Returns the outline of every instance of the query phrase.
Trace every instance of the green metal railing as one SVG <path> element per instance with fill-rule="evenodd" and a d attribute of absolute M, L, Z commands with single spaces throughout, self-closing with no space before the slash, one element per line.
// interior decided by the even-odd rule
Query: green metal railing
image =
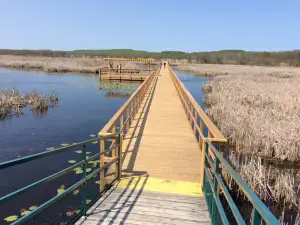
<path fill-rule="evenodd" d="M 226 171 L 231 177 L 235 182 L 246 198 L 253 206 L 251 217 L 251 225 L 260 225 L 263 221 L 265 224 L 276 225 L 280 225 L 279 221 L 276 218 L 265 205 L 251 189 L 242 179 L 223 157 L 221 153 L 217 149 L 209 140 L 206 140 L 205 157 L 205 169 L 204 184 L 203 188 L 208 206 L 210 216 L 212 220 L 212 224 L 218 224 L 227 225 L 231 224 L 226 213 L 224 207 L 221 202 L 220 197 L 220 191 L 222 191 L 226 201 L 227 208 L 229 207 L 237 224 L 246 224 L 246 223 L 239 211 L 237 205 L 233 200 L 224 182 L 224 178 L 222 174 L 221 169 Z"/>
<path fill-rule="evenodd" d="M 116 180 L 120 179 L 121 163 L 121 157 L 119 157 L 121 153 L 121 135 L 119 132 L 100 137 L 95 138 L 65 147 L 59 148 L 52 151 L 40 153 L 30 156 L 1 163 L 0 164 L 0 169 L 5 169 L 13 166 L 22 164 L 31 161 L 42 158 L 62 152 L 70 150 L 78 147 L 82 147 L 82 160 L 79 162 L 69 167 L 62 170 L 42 179 L 28 185 L 22 188 L 4 196 L 0 198 L 0 204 L 2 204 L 8 200 L 20 195 L 26 191 L 35 187 L 39 185 L 62 176 L 67 173 L 71 171 L 77 167 L 82 167 L 83 172 L 82 175 L 82 179 L 75 183 L 58 195 L 45 202 L 33 210 L 28 214 L 23 216 L 17 220 L 10 224 L 15 225 L 20 224 L 25 222 L 32 218 L 56 202 L 62 199 L 77 188 L 81 187 L 81 192 L 82 200 L 80 213 L 77 214 L 72 220 L 72 222 L 77 220 L 81 216 L 86 216 L 87 209 L 86 196 L 86 185 L 87 181 L 109 167 L 115 163 L 117 164 L 116 172 L 117 176 L 112 182 L 104 187 L 102 187 L 97 198 L 93 200 L 93 202 L 99 198 L 104 191 Z M 86 145 L 100 140 L 104 141 L 111 140 L 116 140 L 114 145 L 103 151 L 88 158 L 87 159 Z M 104 165 L 97 168 L 93 171 L 87 175 L 87 167 L 88 161 L 98 159 L 102 156 L 113 151 L 113 150 L 117 151 L 116 157 L 115 157 L 109 162 Z"/>

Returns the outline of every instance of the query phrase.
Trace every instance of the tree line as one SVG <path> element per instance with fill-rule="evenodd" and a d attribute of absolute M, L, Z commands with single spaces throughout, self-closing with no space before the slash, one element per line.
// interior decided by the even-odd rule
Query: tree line
<path fill-rule="evenodd" d="M 273 66 L 277 65 L 296 66 L 300 66 L 300 50 L 275 52 L 254 52 L 239 50 L 227 50 L 208 52 L 198 52 L 188 53 L 180 51 L 169 51 L 155 52 L 141 51 L 129 49 L 96 50 L 86 50 L 64 51 L 40 50 L 22 50 L 0 49 L 0 55 L 14 55 L 33 56 L 56 57 L 80 57 L 84 56 L 91 57 L 126 57 L 143 58 L 166 59 L 170 59 L 183 60 L 190 63 L 217 64 L 228 64 L 251 65 L 258 65 Z"/>

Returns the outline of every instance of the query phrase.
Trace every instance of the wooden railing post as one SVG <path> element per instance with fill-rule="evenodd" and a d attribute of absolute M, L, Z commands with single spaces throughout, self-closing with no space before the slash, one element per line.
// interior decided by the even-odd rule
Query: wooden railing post
<path fill-rule="evenodd" d="M 105 176 L 104 171 L 103 169 L 100 173 L 100 194 L 103 190 L 104 191 L 106 183 L 105 180 Z M 100 140 L 100 153 L 104 152 L 105 148 L 105 142 L 104 140 Z M 106 157 L 102 154 L 101 156 L 100 154 L 100 168 L 104 166 L 104 157 Z"/>
<path fill-rule="evenodd" d="M 116 133 L 116 123 L 114 123 L 111 131 L 112 133 Z M 118 150 L 114 149 L 111 153 L 112 155 L 110 156 L 114 158 L 116 155 L 116 151 Z"/>

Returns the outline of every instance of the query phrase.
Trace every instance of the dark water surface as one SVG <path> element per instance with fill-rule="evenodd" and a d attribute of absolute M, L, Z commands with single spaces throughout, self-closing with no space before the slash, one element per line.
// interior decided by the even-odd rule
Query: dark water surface
<path fill-rule="evenodd" d="M 128 98 L 108 98 L 108 91 L 99 90 L 100 83 L 97 76 L 80 74 L 48 74 L 40 72 L 35 72 L 0 69 L 0 88 L 17 88 L 23 93 L 35 90 L 43 94 L 50 94 L 54 91 L 58 94 L 59 104 L 57 108 L 49 108 L 45 115 L 38 115 L 28 109 L 24 109 L 24 114 L 17 117 L 12 117 L 8 120 L 0 121 L 0 162 L 26 156 L 45 151 L 50 147 L 59 148 L 63 142 L 70 144 L 90 139 L 90 134 L 97 134 L 126 100 Z M 82 161 L 82 154 L 75 153 L 76 149 L 5 169 L 0 169 L 0 197 L 70 166 L 68 160 Z M 16 215 L 20 218 L 20 210 L 39 205 L 57 195 L 57 190 L 63 184 L 66 189 L 81 179 L 82 175 L 78 175 L 73 171 L 61 177 L 48 182 L 9 200 L 4 204 L 0 204 L 0 224 L 9 224 L 3 220 L 8 216 Z M 81 201 L 81 193 L 76 196 L 71 194 L 62 201 L 58 202 L 33 220 L 35 222 L 27 224 L 62 224 L 70 220 L 66 212 L 80 209 Z M 203 100 L 204 95 L 200 87 L 211 79 L 176 72 L 179 78 L 201 106 L 205 107 Z M 87 199 L 93 199 L 98 194 L 99 185 L 95 183 L 100 177 L 96 177 L 88 184 Z M 99 152 L 99 144 L 92 144 L 87 146 L 87 150 L 92 155 Z"/>
<path fill-rule="evenodd" d="M 202 90 L 202 86 L 212 80 L 212 78 L 206 77 L 195 76 L 194 74 L 187 73 L 183 73 L 176 71 L 175 72 L 178 77 L 182 82 L 186 88 L 192 95 L 201 107 L 204 109 L 206 108 L 204 101 L 205 94 L 204 94 Z"/>
<path fill-rule="evenodd" d="M 97 134 L 123 104 L 127 98 L 108 98 L 108 91 L 98 89 L 100 83 L 96 76 L 92 75 L 64 74 L 49 74 L 38 72 L 21 71 L 5 69 L 0 69 L 0 89 L 5 88 L 17 88 L 22 93 L 36 90 L 40 93 L 45 94 L 50 94 L 54 91 L 58 94 L 59 104 L 57 108 L 49 108 L 46 114 L 42 116 L 34 113 L 28 109 L 24 109 L 24 114 L 17 117 L 12 117 L 8 120 L 0 121 L 0 162 L 14 159 L 45 151 L 50 147 L 60 148 L 62 143 L 66 143 L 70 144 L 86 140 L 91 139 L 90 134 Z M 0 169 L 0 197 L 61 170 L 69 166 L 68 160 L 73 160 L 80 161 L 82 158 L 81 154 L 75 153 L 76 149 L 62 153 L 19 165 L 6 169 Z M 66 189 L 80 179 L 82 175 L 77 175 L 73 172 L 63 176 L 24 193 L 21 195 L 13 198 L 4 203 L 0 204 L 0 224 L 9 224 L 3 219 L 14 214 L 20 217 L 20 210 L 25 209 L 35 205 L 40 205 L 52 197 L 57 195 L 57 189 L 64 184 Z M 73 201 L 73 208 L 78 210 L 81 199 L 80 194 L 68 200 L 65 205 L 61 203 L 63 209 L 58 206 L 53 214 L 53 209 L 44 216 L 46 219 L 36 219 L 35 224 L 57 224 L 66 221 L 66 210 L 70 207 L 69 203 Z M 99 189 L 98 184 L 90 186 L 88 199 L 93 199 Z M 92 144 L 87 147 L 87 151 L 92 155 L 99 152 L 99 144 Z M 135 87 L 140 86 L 137 83 Z"/>

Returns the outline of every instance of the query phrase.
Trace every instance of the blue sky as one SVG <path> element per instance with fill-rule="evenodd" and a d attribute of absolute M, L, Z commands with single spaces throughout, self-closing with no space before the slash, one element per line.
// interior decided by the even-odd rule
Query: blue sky
<path fill-rule="evenodd" d="M 261 50 L 272 51 L 300 49 L 300 0 L 254 0 L 250 1 L 238 0 L 156 0 L 149 1 L 143 0 L 0 0 L 0 48 L 25 49 L 48 49 L 59 50 L 128 48 L 151 51 L 178 50 L 190 52 L 197 51 L 208 51 L 226 49 L 240 49 L 257 51 Z"/>

